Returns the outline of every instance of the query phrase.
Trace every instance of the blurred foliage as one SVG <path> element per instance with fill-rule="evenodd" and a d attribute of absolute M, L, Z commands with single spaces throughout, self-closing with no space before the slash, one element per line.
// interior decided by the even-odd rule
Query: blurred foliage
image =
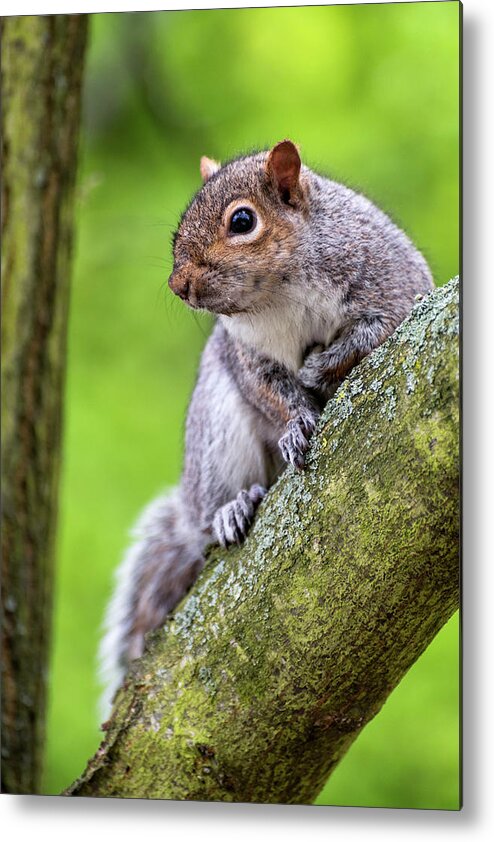
<path fill-rule="evenodd" d="M 300 144 L 306 163 L 368 194 L 403 226 L 428 258 L 439 285 L 458 272 L 459 190 L 458 2 L 92 15 L 92 40 L 88 58 L 77 226 L 77 249 L 70 316 L 63 481 L 62 485 L 50 705 L 44 792 L 58 792 L 76 777 L 98 744 L 96 653 L 104 607 L 111 591 L 113 572 L 127 543 L 129 530 L 140 509 L 162 488 L 175 483 L 180 474 L 184 417 L 200 352 L 210 327 L 209 318 L 189 312 L 165 287 L 171 264 L 170 236 L 185 205 L 199 185 L 198 159 L 203 153 L 221 160 L 290 137 Z M 318 803 L 455 809 L 458 805 L 458 618 L 447 625 L 390 698 L 380 715 L 366 728 L 327 785 Z"/>

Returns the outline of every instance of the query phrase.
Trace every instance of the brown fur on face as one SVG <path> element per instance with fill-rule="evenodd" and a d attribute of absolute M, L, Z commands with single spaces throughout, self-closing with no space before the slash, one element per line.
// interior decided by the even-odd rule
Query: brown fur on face
<path fill-rule="evenodd" d="M 228 315 L 243 312 L 257 312 L 273 303 L 280 294 L 290 266 L 296 269 L 298 247 L 304 223 L 304 195 L 303 180 L 300 176 L 300 160 L 296 146 L 289 141 L 284 141 L 271 150 L 235 160 L 215 170 L 216 163 L 202 158 L 201 172 L 207 180 L 182 217 L 174 242 L 174 269 L 169 281 L 170 288 L 192 307 Z M 257 226 L 254 234 L 232 236 L 229 225 L 232 213 L 240 207 L 248 207 L 257 216 Z"/>

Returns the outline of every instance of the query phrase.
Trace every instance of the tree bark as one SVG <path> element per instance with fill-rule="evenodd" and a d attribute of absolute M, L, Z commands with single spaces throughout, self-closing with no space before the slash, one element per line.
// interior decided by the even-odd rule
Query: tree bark
<path fill-rule="evenodd" d="M 195 587 L 162 629 L 150 636 L 145 656 L 133 664 L 124 687 L 118 693 L 104 742 L 80 779 L 67 790 L 68 795 L 297 803 L 312 802 L 345 752 L 459 604 L 458 283 L 457 279 L 417 304 L 411 316 L 386 343 L 355 369 L 325 409 L 305 472 L 285 471 L 262 505 L 252 531 L 243 547 L 226 552 L 214 549 Z"/>
<path fill-rule="evenodd" d="M 34 793 L 38 789 L 44 728 L 45 684 L 50 627 L 54 535 L 59 471 L 62 393 L 64 376 L 74 191 L 81 96 L 81 82 L 87 25 L 87 16 L 54 15 L 4 18 L 2 29 L 2 94 L 3 116 L 2 153 L 2 496 L 2 791 L 14 793 Z"/>

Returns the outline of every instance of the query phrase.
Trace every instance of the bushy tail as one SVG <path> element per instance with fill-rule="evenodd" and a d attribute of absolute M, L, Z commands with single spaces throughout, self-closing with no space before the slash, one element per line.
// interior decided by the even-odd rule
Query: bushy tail
<path fill-rule="evenodd" d="M 101 712 L 104 718 L 108 716 L 114 694 L 122 682 L 130 661 L 143 653 L 145 634 L 163 624 L 166 617 L 183 596 L 195 580 L 204 563 L 203 552 L 206 542 L 204 534 L 196 527 L 188 523 L 179 488 L 152 502 L 141 516 L 133 532 L 135 539 L 116 572 L 116 587 L 107 610 L 104 625 L 104 636 L 99 649 L 100 675 L 105 686 Z"/>

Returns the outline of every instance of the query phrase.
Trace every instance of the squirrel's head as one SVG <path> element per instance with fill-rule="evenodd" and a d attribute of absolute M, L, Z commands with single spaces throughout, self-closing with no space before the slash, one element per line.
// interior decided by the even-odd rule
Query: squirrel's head
<path fill-rule="evenodd" d="M 269 151 L 237 159 L 223 166 L 205 157 L 201 158 L 201 173 L 204 183 L 184 214 L 174 238 L 174 268 L 169 280 L 171 290 L 193 308 L 204 309 L 214 313 L 229 315 L 259 312 L 283 294 L 283 285 L 289 282 L 290 271 L 296 269 L 300 233 L 307 207 L 299 153 L 294 143 L 286 139 Z"/>

